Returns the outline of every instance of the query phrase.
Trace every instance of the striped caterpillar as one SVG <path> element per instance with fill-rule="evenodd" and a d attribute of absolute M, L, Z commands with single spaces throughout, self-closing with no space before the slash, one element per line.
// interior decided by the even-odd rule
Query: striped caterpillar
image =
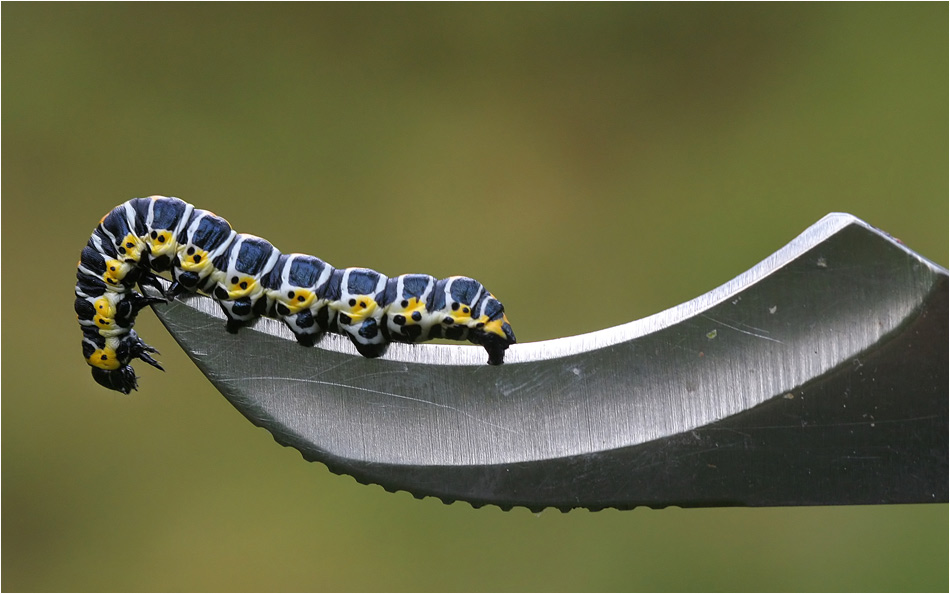
<path fill-rule="evenodd" d="M 466 340 L 486 348 L 489 365 L 502 364 L 506 348 L 516 340 L 501 303 L 475 279 L 458 276 L 439 280 L 425 274 L 406 274 L 391 278 L 367 268 L 336 269 L 316 257 L 302 254 L 283 254 L 262 237 L 234 232 L 226 220 L 174 197 L 154 196 L 129 200 L 105 214 L 84 248 L 78 265 L 75 308 L 83 334 L 83 354 L 98 384 L 127 394 L 138 386 L 131 361 L 137 358 L 161 370 L 161 366 L 151 355 L 157 351 L 141 340 L 132 328 L 139 310 L 150 304 L 165 302 L 187 292 L 202 292 L 217 300 L 226 315 L 228 331 L 235 332 L 261 315 L 284 321 L 301 345 L 312 346 L 326 331 L 348 336 L 360 354 L 370 358 L 380 356 L 390 342 L 414 343 L 436 338 Z M 165 297 L 147 297 L 133 290 L 136 283 L 156 287 Z M 154 273 L 170 273 L 172 283 L 164 292 Z"/>

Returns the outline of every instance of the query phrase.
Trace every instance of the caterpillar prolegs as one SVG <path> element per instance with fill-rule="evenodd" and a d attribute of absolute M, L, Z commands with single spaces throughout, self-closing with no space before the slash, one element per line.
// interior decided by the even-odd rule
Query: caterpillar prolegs
<path fill-rule="evenodd" d="M 168 300 L 187 292 L 203 292 L 221 304 L 231 333 L 262 315 L 283 321 L 302 345 L 312 346 L 325 331 L 346 335 L 363 357 L 381 356 L 390 342 L 414 343 L 436 338 L 466 340 L 486 348 L 489 365 L 501 364 L 508 346 L 517 342 L 501 303 L 473 278 L 457 276 L 439 280 L 426 274 L 406 274 L 391 278 L 367 268 L 334 268 L 315 256 L 282 253 L 262 237 L 234 232 L 227 220 L 174 197 L 133 198 L 104 215 L 82 252 L 78 266 L 75 307 L 83 334 L 83 354 L 98 384 L 127 394 L 138 386 L 131 361 L 138 358 L 159 369 L 163 368 L 151 355 L 157 351 L 142 341 L 133 329 L 137 313 L 147 305 Z M 162 288 L 155 273 L 170 273 L 172 282 L 162 298 L 145 297 L 134 289 L 136 283 Z"/>

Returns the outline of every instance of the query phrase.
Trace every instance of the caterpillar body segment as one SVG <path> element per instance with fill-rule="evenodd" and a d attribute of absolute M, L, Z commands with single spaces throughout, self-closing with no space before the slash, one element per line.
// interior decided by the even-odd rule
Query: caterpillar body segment
<path fill-rule="evenodd" d="M 156 196 L 131 199 L 104 215 L 80 255 L 74 305 L 83 335 L 82 352 L 98 384 L 127 394 L 138 386 L 131 362 L 137 358 L 159 369 L 163 368 L 151 355 L 158 351 L 143 342 L 133 329 L 136 317 L 143 307 L 188 292 L 203 292 L 220 303 L 231 332 L 263 315 L 283 321 L 302 345 L 311 346 L 327 331 L 346 335 L 364 357 L 378 357 L 390 342 L 416 343 L 434 338 L 466 339 L 487 349 L 490 364 L 502 364 L 506 348 L 516 340 L 501 303 L 475 279 L 458 276 L 440 280 L 426 274 L 408 274 L 390 278 L 369 268 L 335 268 L 316 257 L 304 254 L 283 254 L 264 238 L 234 231 L 226 220 L 177 198 Z M 134 289 L 136 284 L 161 287 L 154 273 L 168 273 L 173 280 L 163 298 L 145 297 Z"/>
<path fill-rule="evenodd" d="M 189 220 L 176 238 L 176 255 L 173 260 L 171 269 L 173 282 L 168 291 L 171 297 L 186 292 L 203 292 L 209 295 L 217 280 L 213 275 L 218 271 L 213 262 L 227 250 L 236 234 L 226 220 L 208 211 L 198 209 L 194 209 Z"/>
<path fill-rule="evenodd" d="M 270 307 L 269 316 L 283 321 L 294 334 L 298 341 L 305 346 L 312 346 L 320 335 L 330 329 L 329 308 L 330 301 L 325 294 L 334 269 L 318 258 L 303 254 L 281 254 L 272 270 L 265 278 L 264 284 Z"/>
<path fill-rule="evenodd" d="M 388 278 L 378 272 L 364 268 L 348 268 L 333 270 L 328 284 L 327 295 L 330 300 L 329 329 L 347 335 L 362 356 L 371 358 L 380 356 L 388 343 L 381 329 L 382 318 L 385 313 L 385 304 L 382 303 Z"/>
<path fill-rule="evenodd" d="M 77 283 L 75 307 L 82 328 L 94 328 L 99 335 L 106 336 L 121 335 L 129 332 L 139 311 L 148 305 L 164 301 L 165 299 L 146 297 L 136 292 L 120 293 L 80 278 Z"/>
<path fill-rule="evenodd" d="M 212 274 L 215 284 L 209 292 L 221 305 L 228 319 L 228 331 L 235 332 L 241 326 L 261 316 L 269 310 L 263 280 L 272 271 L 281 253 L 264 239 L 248 234 L 238 234 L 233 237 L 226 251 L 213 261 L 215 270 Z"/>
<path fill-rule="evenodd" d="M 136 213 L 136 230 L 144 240 L 146 247 L 146 262 L 151 269 L 157 272 L 164 272 L 172 269 L 178 254 L 178 238 L 182 235 L 194 209 L 192 205 L 176 198 L 137 198 L 130 201 Z"/>
<path fill-rule="evenodd" d="M 103 217 L 97 230 L 113 245 L 115 250 L 121 259 L 138 262 L 144 249 L 144 243 L 140 236 L 135 230 L 136 215 L 131 202 L 126 202 Z"/>
<path fill-rule="evenodd" d="M 383 317 L 383 330 L 388 339 L 397 342 L 412 343 L 429 339 L 433 328 L 441 323 L 441 317 L 432 307 L 437 279 L 426 274 L 406 274 L 388 280 L 383 300 L 386 305 L 386 313 Z"/>

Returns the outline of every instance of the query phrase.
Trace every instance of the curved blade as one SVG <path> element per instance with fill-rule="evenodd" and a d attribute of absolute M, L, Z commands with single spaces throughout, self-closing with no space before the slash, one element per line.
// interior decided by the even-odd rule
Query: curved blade
<path fill-rule="evenodd" d="M 948 385 L 948 272 L 849 214 L 831 214 L 754 268 L 707 294 L 648 318 L 581 336 L 512 346 L 502 367 L 486 366 L 484 351 L 475 346 L 393 344 L 381 359 L 365 360 L 340 336 L 328 335 L 314 348 L 302 348 L 279 322 L 265 318 L 234 335 L 228 334 L 218 305 L 204 296 L 154 308 L 166 327 L 218 389 L 252 422 L 268 429 L 279 443 L 299 449 L 306 458 L 367 483 L 450 501 L 542 508 L 665 506 L 846 504 L 947 501 Z"/>

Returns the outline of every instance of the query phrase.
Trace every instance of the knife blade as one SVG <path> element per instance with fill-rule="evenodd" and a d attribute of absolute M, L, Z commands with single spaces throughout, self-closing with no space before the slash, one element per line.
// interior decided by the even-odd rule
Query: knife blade
<path fill-rule="evenodd" d="M 946 502 L 948 498 L 948 300 L 947 271 L 854 216 L 829 214 L 761 263 L 711 292 L 647 318 L 584 335 L 511 346 L 503 366 L 486 366 L 477 346 L 393 344 L 379 359 L 363 359 L 343 336 L 327 335 L 313 348 L 300 347 L 284 325 L 264 317 L 235 335 L 225 331 L 224 316 L 212 299 L 199 295 L 152 307 L 167 329 L 219 391 L 251 422 L 270 431 L 276 441 L 359 481 L 452 502 L 540 509 L 729 506 L 758 506 Z"/>

